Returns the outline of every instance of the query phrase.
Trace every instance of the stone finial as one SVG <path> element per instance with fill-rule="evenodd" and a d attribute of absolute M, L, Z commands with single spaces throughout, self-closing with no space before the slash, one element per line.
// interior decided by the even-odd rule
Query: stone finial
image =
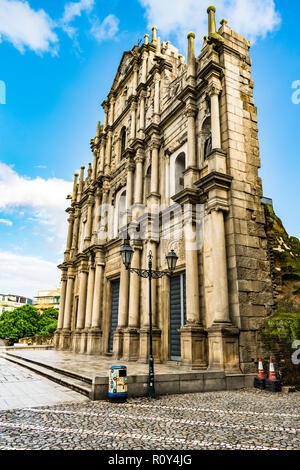
<path fill-rule="evenodd" d="M 156 42 L 157 40 L 157 27 L 154 26 L 152 29 L 152 41 L 150 42 Z"/>
<path fill-rule="evenodd" d="M 216 33 L 216 25 L 215 16 L 216 8 L 213 6 L 209 6 L 207 10 L 208 16 L 208 30 L 209 36 L 211 35 L 215 35 Z"/>
<path fill-rule="evenodd" d="M 149 36 L 150 35 L 146 34 L 144 36 L 144 44 L 148 44 L 149 42 Z"/>
<path fill-rule="evenodd" d="M 156 53 L 159 54 L 161 53 L 161 38 L 159 37 L 157 38 Z"/>
<path fill-rule="evenodd" d="M 225 19 L 222 19 L 220 23 L 222 26 L 227 26 L 225 25 L 229 22 Z"/>
<path fill-rule="evenodd" d="M 187 58 L 188 74 L 186 75 L 195 77 L 195 46 L 194 48 L 195 33 L 191 32 L 187 34 L 188 42 L 188 56 Z"/>
<path fill-rule="evenodd" d="M 101 125 L 100 121 L 98 121 L 97 126 L 96 136 L 99 137 L 100 135 L 101 129 Z"/>
<path fill-rule="evenodd" d="M 75 202 L 76 199 L 77 187 L 78 178 L 79 174 L 77 173 L 75 173 L 74 176 L 73 193 L 72 197 L 72 201 Z"/>

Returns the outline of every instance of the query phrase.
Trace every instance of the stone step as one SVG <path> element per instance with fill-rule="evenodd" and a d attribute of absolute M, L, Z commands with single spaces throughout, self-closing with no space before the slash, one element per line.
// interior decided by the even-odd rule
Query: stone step
<path fill-rule="evenodd" d="M 27 357 L 24 354 L 20 355 L 19 354 L 15 352 L 11 353 L 12 352 L 5 352 L 6 356 L 9 356 L 20 360 L 26 362 L 45 368 L 55 372 L 61 375 L 69 377 L 79 381 L 84 382 L 90 385 L 92 384 L 92 379 L 89 377 L 85 376 L 81 374 L 77 374 L 68 370 L 62 368 L 58 368 L 51 365 L 46 362 L 37 361 Z"/>
<path fill-rule="evenodd" d="M 38 364 L 33 361 L 26 360 L 15 355 L 11 354 L 1 354 L 1 357 L 13 363 L 21 366 L 46 378 L 61 385 L 71 389 L 89 398 L 92 390 L 92 386 L 88 384 L 84 381 L 77 378 L 77 379 L 70 377 L 58 372 L 55 372 L 51 367 Z"/>

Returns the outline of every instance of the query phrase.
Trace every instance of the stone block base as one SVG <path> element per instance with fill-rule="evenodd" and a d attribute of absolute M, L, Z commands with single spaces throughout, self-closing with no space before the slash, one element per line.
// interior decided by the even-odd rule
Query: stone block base
<path fill-rule="evenodd" d="M 87 344 L 86 351 L 88 355 L 99 355 L 103 353 L 102 342 L 102 331 L 99 329 L 90 329 L 87 334 Z"/>
<path fill-rule="evenodd" d="M 54 348 L 54 349 L 59 350 L 60 348 L 60 342 L 61 338 L 62 330 L 56 330 L 54 334 L 53 340 Z"/>
<path fill-rule="evenodd" d="M 183 366 L 188 366 L 193 369 L 207 369 L 207 343 L 206 334 L 202 326 L 190 325 L 186 324 L 180 331 L 181 335 L 181 360 Z"/>
<path fill-rule="evenodd" d="M 239 329 L 228 323 L 214 323 L 208 330 L 209 365 L 209 370 L 224 370 L 229 373 L 240 373 L 239 360 Z"/>
<path fill-rule="evenodd" d="M 71 331 L 69 330 L 62 330 L 60 334 L 60 338 L 59 349 L 62 350 L 70 350 L 71 348 L 71 337 L 72 339 Z"/>
<path fill-rule="evenodd" d="M 81 351 L 82 332 L 82 331 L 83 330 L 75 330 L 73 337 L 72 346 L 72 350 L 76 353 L 80 353 Z"/>
<path fill-rule="evenodd" d="M 150 333 L 149 328 L 140 329 L 139 354 L 139 358 L 138 362 L 143 363 L 147 363 L 149 359 L 150 343 Z M 161 362 L 161 330 L 156 328 L 152 330 L 152 341 L 153 357 L 155 362 Z"/>
<path fill-rule="evenodd" d="M 123 360 L 131 361 L 135 361 L 138 360 L 139 356 L 139 334 L 137 330 L 135 329 L 127 329 L 123 331 Z"/>
<path fill-rule="evenodd" d="M 114 334 L 113 343 L 113 356 L 115 359 L 119 359 L 122 358 L 123 354 L 123 330 L 121 329 L 117 329 Z"/>

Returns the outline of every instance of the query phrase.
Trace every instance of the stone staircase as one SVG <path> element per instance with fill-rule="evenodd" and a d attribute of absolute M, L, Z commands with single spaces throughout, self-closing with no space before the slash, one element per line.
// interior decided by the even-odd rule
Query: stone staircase
<path fill-rule="evenodd" d="M 28 369 L 50 380 L 75 391 L 90 398 L 91 393 L 92 389 L 92 379 L 88 377 L 71 372 L 63 369 L 59 369 L 47 364 L 36 361 L 28 358 L 22 357 L 16 352 L 9 352 L 5 351 L 7 352 L 1 354 L 0 357 L 1 357 L 13 363 Z"/>

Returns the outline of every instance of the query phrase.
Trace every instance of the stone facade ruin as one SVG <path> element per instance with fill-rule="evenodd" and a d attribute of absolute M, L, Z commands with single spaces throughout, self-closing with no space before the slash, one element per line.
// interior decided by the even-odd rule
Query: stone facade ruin
<path fill-rule="evenodd" d="M 209 33 L 204 39 L 200 56 L 195 56 L 195 33 L 189 33 L 187 63 L 170 42 L 161 42 L 154 27 L 151 40 L 147 34 L 143 43 L 124 53 L 108 97 L 103 103 L 105 118 L 103 125 L 98 124 L 96 137 L 90 142 L 94 158 L 86 176 L 82 167 L 80 176 L 76 174 L 68 214 L 69 229 L 64 261 L 60 266 L 62 272 L 61 299 L 58 327 L 54 339 L 56 349 L 86 354 L 110 355 L 121 360 L 147 362 L 149 353 L 148 281 L 128 272 L 122 263 L 120 249 L 126 237 L 134 250 L 132 267 L 147 268 L 149 250 L 153 257 L 153 269 L 167 270 L 166 255 L 173 248 L 178 258 L 175 274 L 152 282 L 154 360 L 163 362 L 174 360 L 189 368 L 249 373 L 255 371 L 257 330 L 274 307 L 273 287 L 270 272 L 262 195 L 262 183 L 258 173 L 260 165 L 257 118 L 257 110 L 254 104 L 249 41 L 230 29 L 226 20 L 222 20 L 220 29 L 216 30 L 214 7 L 209 7 Z"/>

